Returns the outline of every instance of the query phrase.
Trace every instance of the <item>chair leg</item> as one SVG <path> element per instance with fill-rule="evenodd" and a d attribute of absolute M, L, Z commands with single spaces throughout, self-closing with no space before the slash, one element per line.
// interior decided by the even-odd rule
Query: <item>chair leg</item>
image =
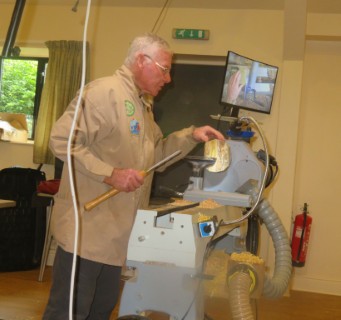
<path fill-rule="evenodd" d="M 52 236 L 50 228 L 50 223 L 52 211 L 53 204 L 52 200 L 50 205 L 47 209 L 47 214 L 46 229 L 44 245 L 41 261 L 39 274 L 38 281 L 41 282 L 43 281 L 43 277 L 46 265 L 49 252 L 52 240 Z"/>

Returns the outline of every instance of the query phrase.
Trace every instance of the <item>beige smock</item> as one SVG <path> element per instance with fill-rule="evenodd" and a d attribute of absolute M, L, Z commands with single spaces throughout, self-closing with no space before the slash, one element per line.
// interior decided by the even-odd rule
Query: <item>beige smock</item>
<path fill-rule="evenodd" d="M 104 176 L 111 176 L 113 168 L 133 168 L 139 170 L 145 170 L 158 161 L 180 149 L 182 153 L 167 165 L 171 164 L 183 157 L 195 147 L 197 143 L 192 137 L 193 127 L 188 128 L 171 134 L 164 139 L 161 130 L 154 121 L 153 114 L 150 106 L 144 104 L 140 97 L 139 91 L 134 83 L 132 74 L 127 67 L 123 66 L 111 76 L 96 80 L 88 84 L 84 89 L 75 127 L 72 151 L 73 178 L 79 214 L 79 239 L 78 254 L 83 258 L 111 265 L 122 266 L 125 261 L 129 237 L 137 210 L 148 205 L 152 180 L 152 174 L 146 177 L 143 186 L 133 192 L 122 192 L 111 198 L 89 211 L 83 211 L 84 204 L 112 188 L 103 182 Z M 52 229 L 53 235 L 58 244 L 66 251 L 73 252 L 74 248 L 75 218 L 70 185 L 69 168 L 67 161 L 67 148 L 70 131 L 78 99 L 78 95 L 70 104 L 64 113 L 54 125 L 51 132 L 50 147 L 55 156 L 64 161 L 64 166 L 59 191 L 56 195 L 52 219 Z"/>

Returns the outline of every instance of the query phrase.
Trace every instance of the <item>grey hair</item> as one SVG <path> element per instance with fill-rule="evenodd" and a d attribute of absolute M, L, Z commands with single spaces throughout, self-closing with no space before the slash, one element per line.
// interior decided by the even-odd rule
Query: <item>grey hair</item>
<path fill-rule="evenodd" d="M 169 44 L 164 39 L 157 35 L 152 33 L 148 33 L 141 36 L 136 37 L 131 43 L 126 57 L 124 63 L 128 67 L 132 66 L 136 59 L 137 55 L 141 53 L 146 54 L 153 56 L 156 51 L 161 50 L 168 52 L 172 54 Z"/>

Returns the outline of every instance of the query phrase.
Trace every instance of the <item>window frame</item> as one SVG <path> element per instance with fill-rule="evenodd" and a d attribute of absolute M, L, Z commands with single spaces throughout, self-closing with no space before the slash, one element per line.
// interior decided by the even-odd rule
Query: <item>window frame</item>
<path fill-rule="evenodd" d="M 46 72 L 47 67 L 49 59 L 48 57 L 25 56 L 16 57 L 12 56 L 8 57 L 0 56 L 0 86 L 1 88 L 2 77 L 3 61 L 4 59 L 19 60 L 23 60 L 38 61 L 36 77 L 36 83 L 34 103 L 33 114 L 32 113 L 33 118 L 32 125 L 32 136 L 28 138 L 28 140 L 34 141 L 35 133 L 36 122 L 37 122 L 40 104 L 43 87 L 45 82 Z"/>

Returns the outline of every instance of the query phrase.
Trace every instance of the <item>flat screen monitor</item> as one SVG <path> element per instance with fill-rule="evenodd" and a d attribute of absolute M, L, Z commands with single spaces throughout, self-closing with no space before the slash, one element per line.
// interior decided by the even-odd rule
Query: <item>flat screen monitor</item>
<path fill-rule="evenodd" d="M 278 67 L 246 57 L 232 51 L 228 51 L 222 88 L 219 102 L 231 108 L 230 116 L 238 116 L 239 109 L 243 109 L 268 114 L 270 115 L 278 71 Z"/>

